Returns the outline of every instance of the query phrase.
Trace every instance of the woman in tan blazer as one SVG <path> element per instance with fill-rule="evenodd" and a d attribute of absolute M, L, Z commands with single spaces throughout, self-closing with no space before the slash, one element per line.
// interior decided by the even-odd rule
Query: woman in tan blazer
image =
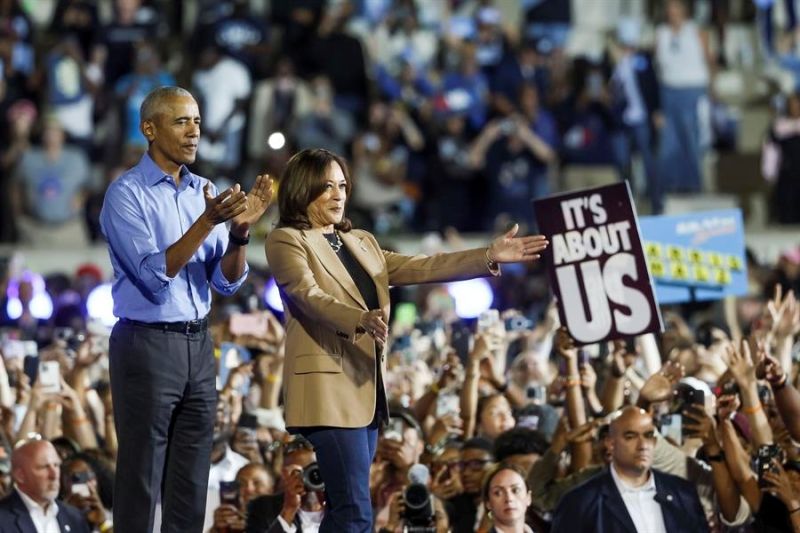
<path fill-rule="evenodd" d="M 373 526 L 369 492 L 369 470 L 375 450 L 379 424 L 389 416 L 383 381 L 385 371 L 384 349 L 388 336 L 389 286 L 458 280 L 500 274 L 498 263 L 536 260 L 548 243 L 543 236 L 515 237 L 517 226 L 485 248 L 426 256 L 408 256 L 382 250 L 372 234 L 352 228 L 349 220 L 344 216 L 346 201 L 352 189 L 346 161 L 325 149 L 299 151 L 288 163 L 278 190 L 280 225 L 268 235 L 266 246 L 268 263 L 280 290 L 286 317 L 286 361 L 284 367 L 285 420 L 290 431 L 304 435 L 314 445 L 327 493 L 325 517 L 320 532 L 369 532 Z"/>

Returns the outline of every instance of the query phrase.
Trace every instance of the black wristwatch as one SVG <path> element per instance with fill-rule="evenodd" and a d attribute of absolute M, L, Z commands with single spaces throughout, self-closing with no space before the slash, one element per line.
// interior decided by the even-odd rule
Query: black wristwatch
<path fill-rule="evenodd" d="M 229 232 L 229 241 L 238 246 L 245 246 L 249 244 L 250 240 L 249 232 L 247 237 L 243 238 L 238 237 L 231 232 Z"/>

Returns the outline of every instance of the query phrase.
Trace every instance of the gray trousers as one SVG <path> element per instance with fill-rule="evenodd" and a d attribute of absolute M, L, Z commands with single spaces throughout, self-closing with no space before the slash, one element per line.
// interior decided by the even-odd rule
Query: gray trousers
<path fill-rule="evenodd" d="M 217 396 L 215 380 L 216 373 L 211 335 L 208 331 L 188 334 L 162 331 L 119 322 L 114 327 L 110 339 L 110 377 L 116 428 L 119 444 L 114 491 L 114 528 L 116 533 L 148 533 L 152 531 L 157 497 L 162 496 L 162 532 L 201 533 L 204 519 Z"/>

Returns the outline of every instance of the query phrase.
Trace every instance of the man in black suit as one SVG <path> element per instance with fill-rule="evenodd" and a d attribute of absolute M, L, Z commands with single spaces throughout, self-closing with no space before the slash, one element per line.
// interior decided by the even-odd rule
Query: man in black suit
<path fill-rule="evenodd" d="M 607 444 L 612 455 L 611 466 L 564 495 L 555 512 L 552 528 L 552 533 L 670 533 L 674 531 L 708 533 L 709 529 L 695 486 L 683 479 L 651 469 L 656 439 L 652 416 L 638 408 L 627 406 L 611 424 Z"/>
<path fill-rule="evenodd" d="M 15 487 L 7 497 L 0 501 L 0 533 L 38 533 L 55 530 L 72 533 L 89 533 L 88 523 L 77 509 L 56 499 L 59 492 L 60 469 L 61 461 L 53 445 L 47 440 L 32 440 L 14 450 L 11 460 L 12 468 L 11 472 Z"/>
<path fill-rule="evenodd" d="M 283 493 L 261 496 L 251 501 L 248 507 L 246 533 L 315 533 L 319 530 L 324 514 L 323 502 L 325 497 L 323 492 L 308 490 L 304 483 L 303 470 L 316 461 L 316 455 L 310 442 L 298 434 L 285 447 L 281 478 Z"/>

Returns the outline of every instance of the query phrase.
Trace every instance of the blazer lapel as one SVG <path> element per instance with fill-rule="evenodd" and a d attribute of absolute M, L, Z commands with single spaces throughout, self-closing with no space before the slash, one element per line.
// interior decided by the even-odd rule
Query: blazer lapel
<path fill-rule="evenodd" d="M 304 230 L 302 234 L 324 267 L 335 281 L 340 284 L 351 297 L 355 301 L 366 310 L 367 306 L 355 284 L 352 278 L 320 230 L 313 229 L 311 230 Z"/>
<path fill-rule="evenodd" d="M 604 482 L 601 489 L 602 505 L 610 514 L 614 516 L 620 525 L 624 526 L 625 530 L 631 533 L 636 533 L 636 529 L 613 479 L 611 473 L 607 470 L 604 475 Z M 603 531 L 612 531 L 609 524 L 603 524 Z"/>
<path fill-rule="evenodd" d="M 683 522 L 680 515 L 676 515 L 675 511 L 681 512 L 676 507 L 678 500 L 677 495 L 667 487 L 663 480 L 655 470 L 650 470 L 655 477 L 657 502 L 661 508 L 665 526 L 667 531 L 677 531 L 685 529 Z"/>
<path fill-rule="evenodd" d="M 22 533 L 35 533 L 36 531 L 33 521 L 21 497 L 14 490 L 13 497 L 14 498 L 13 511 L 16 516 L 16 523 L 18 530 Z"/>
<path fill-rule="evenodd" d="M 61 532 L 70 533 L 72 529 L 71 525 L 66 521 L 66 517 L 61 508 L 60 507 L 57 516 L 57 520 L 59 524 Z"/>
<path fill-rule="evenodd" d="M 371 252 L 370 248 L 363 238 L 357 237 L 349 232 L 340 235 L 344 244 L 356 260 L 370 276 L 374 280 L 383 273 L 384 269 L 382 264 L 375 257 L 374 252 Z M 375 283 L 380 307 L 387 306 L 389 300 L 388 285 L 381 283 Z"/>

